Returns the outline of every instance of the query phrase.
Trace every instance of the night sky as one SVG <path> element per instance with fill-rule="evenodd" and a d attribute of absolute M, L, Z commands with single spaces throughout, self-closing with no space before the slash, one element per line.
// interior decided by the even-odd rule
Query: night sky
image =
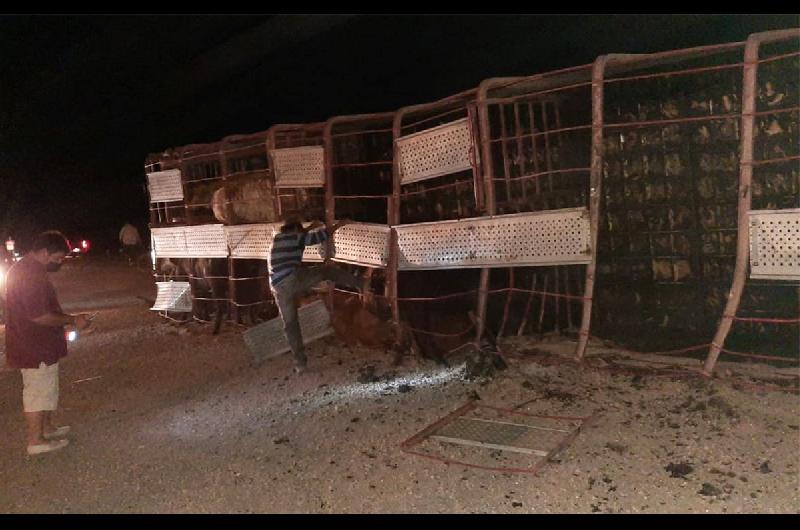
<path fill-rule="evenodd" d="M 255 16 L 0 16 L 0 238 L 11 234 L 22 244 L 38 231 L 57 227 L 69 235 L 93 238 L 97 243 L 114 242 L 119 228 L 127 219 L 144 228 L 147 222 L 147 203 L 142 165 L 146 154 L 181 145 L 216 141 L 227 135 L 267 130 L 272 124 L 322 121 L 335 115 L 390 111 L 406 105 L 434 100 L 476 86 L 483 78 L 532 74 L 587 63 L 604 53 L 641 53 L 743 40 L 753 32 L 800 26 L 798 15 L 623 15 L 551 15 Z"/>

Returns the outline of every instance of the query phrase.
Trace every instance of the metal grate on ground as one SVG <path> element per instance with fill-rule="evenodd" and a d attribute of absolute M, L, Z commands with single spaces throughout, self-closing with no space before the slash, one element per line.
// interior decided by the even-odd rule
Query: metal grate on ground
<path fill-rule="evenodd" d="M 571 444 L 591 417 L 548 416 L 531 414 L 516 410 L 477 404 L 473 400 L 424 429 L 401 444 L 401 448 L 404 452 L 440 461 L 445 463 L 496 471 L 536 474 L 544 465 Z M 447 444 L 476 447 L 480 449 L 505 451 L 539 457 L 532 467 L 526 468 L 491 467 L 453 459 L 437 454 L 422 452 L 418 447 L 427 440 L 436 440 Z M 482 416 L 478 412 L 483 412 L 502 417 L 502 419 Z"/>
<path fill-rule="evenodd" d="M 269 321 L 253 327 L 243 333 L 244 341 L 256 360 L 260 361 L 277 356 L 291 350 L 284 334 L 282 318 L 279 316 Z M 330 323 L 330 315 L 323 301 L 318 300 L 299 308 L 298 313 L 304 345 L 334 333 Z"/>

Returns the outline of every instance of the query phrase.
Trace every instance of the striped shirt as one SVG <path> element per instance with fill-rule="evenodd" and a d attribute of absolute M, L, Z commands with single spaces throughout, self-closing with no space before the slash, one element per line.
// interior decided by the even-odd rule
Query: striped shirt
<path fill-rule="evenodd" d="M 324 227 L 305 234 L 299 233 L 278 233 L 274 238 L 269 261 L 270 284 L 274 287 L 301 265 L 303 253 L 307 245 L 315 245 L 328 240 L 328 233 Z"/>

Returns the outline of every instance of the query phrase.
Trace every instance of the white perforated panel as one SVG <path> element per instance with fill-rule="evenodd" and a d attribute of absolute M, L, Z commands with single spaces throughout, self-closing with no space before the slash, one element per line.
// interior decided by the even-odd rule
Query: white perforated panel
<path fill-rule="evenodd" d="M 154 252 L 156 258 L 179 258 L 188 257 L 184 227 L 155 228 L 151 228 L 151 232 Z"/>
<path fill-rule="evenodd" d="M 232 226 L 226 226 L 225 230 L 232 258 L 253 259 L 269 259 L 270 252 L 274 236 L 278 230 L 280 225 L 279 223 L 272 223 L 268 224 L 256 224 Z"/>
<path fill-rule="evenodd" d="M 188 226 L 162 228 L 154 228 L 151 230 L 156 258 L 224 258 L 228 256 L 228 249 L 223 224 Z"/>
<path fill-rule="evenodd" d="M 406 184 L 457 172 L 471 168 L 470 157 L 470 151 L 472 147 L 472 140 L 468 120 L 464 118 L 456 121 L 402 137 L 397 139 L 401 183 Z"/>
<path fill-rule="evenodd" d="M 334 255 L 332 259 L 336 261 L 368 266 L 385 267 L 388 262 L 388 248 L 390 227 L 386 225 L 359 223 L 353 223 L 342 226 L 334 234 Z"/>
<path fill-rule="evenodd" d="M 185 227 L 187 252 L 189 253 L 189 257 L 216 258 L 224 258 L 228 257 L 228 250 L 227 241 L 223 225 L 219 224 L 209 225 L 189 226 Z"/>
<path fill-rule="evenodd" d="M 400 253 L 399 266 L 400 270 L 490 267 L 562 265 L 589 263 L 591 258 L 589 217 L 587 208 L 566 209 L 439 222 L 395 226 Z"/>
<path fill-rule="evenodd" d="M 249 224 L 248 225 L 228 226 L 224 227 L 225 232 L 232 257 L 238 259 L 269 259 L 274 237 L 278 233 L 281 223 Z M 306 247 L 303 257 L 303 261 L 310 262 L 324 262 L 324 244 L 319 244 Z"/>
<path fill-rule="evenodd" d="M 252 353 L 261 360 L 288 352 L 290 348 L 283 329 L 283 322 L 280 316 L 251 328 L 243 333 L 244 341 Z M 330 316 L 322 300 L 318 300 L 312 303 L 299 308 L 298 313 L 304 345 L 334 332 L 330 324 Z"/>
<path fill-rule="evenodd" d="M 169 202 L 182 201 L 184 197 L 181 181 L 181 173 L 179 169 L 168 170 L 150 173 L 147 174 L 150 199 L 150 203 L 161 202 Z"/>
<path fill-rule="evenodd" d="M 161 311 L 189 312 L 192 310 L 191 299 L 191 291 L 189 282 L 156 282 L 157 290 L 157 297 L 154 305 L 150 310 Z"/>
<path fill-rule="evenodd" d="M 273 162 L 277 188 L 293 187 L 303 188 L 324 187 L 325 182 L 324 165 L 324 149 L 320 146 L 307 146 L 294 148 L 275 149 L 270 152 Z"/>
<path fill-rule="evenodd" d="M 756 210 L 748 212 L 750 219 L 750 263 L 751 269 L 750 276 L 755 279 L 800 280 L 800 209 L 789 209 L 785 210 Z"/>

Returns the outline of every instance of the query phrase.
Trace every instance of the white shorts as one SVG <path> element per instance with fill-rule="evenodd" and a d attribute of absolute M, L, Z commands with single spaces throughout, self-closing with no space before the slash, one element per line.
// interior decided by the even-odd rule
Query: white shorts
<path fill-rule="evenodd" d="M 57 409 L 59 393 L 59 366 L 57 362 L 49 366 L 42 362 L 37 369 L 21 369 L 23 384 L 23 407 L 25 412 L 49 411 L 53 411 Z"/>

